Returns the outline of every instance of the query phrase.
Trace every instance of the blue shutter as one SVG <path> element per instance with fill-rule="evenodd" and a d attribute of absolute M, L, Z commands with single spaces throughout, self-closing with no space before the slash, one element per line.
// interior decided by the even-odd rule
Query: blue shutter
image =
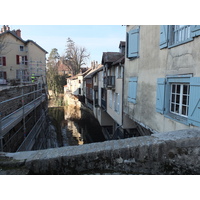
<path fill-rule="evenodd" d="M 164 48 L 168 46 L 168 25 L 161 25 L 160 28 L 160 49 Z"/>
<path fill-rule="evenodd" d="M 128 52 L 129 42 L 129 33 L 126 33 L 126 58 L 129 58 L 128 54 L 129 50 Z"/>
<path fill-rule="evenodd" d="M 139 28 L 131 30 L 130 29 L 128 36 L 128 58 L 135 58 L 139 56 Z"/>
<path fill-rule="evenodd" d="M 200 77 L 192 77 L 190 80 L 190 91 L 189 108 L 188 120 L 189 124 L 191 124 L 196 126 L 200 126 Z"/>
<path fill-rule="evenodd" d="M 137 84 L 138 78 L 136 77 L 131 77 L 129 81 L 128 90 L 128 101 L 134 103 L 134 104 L 136 103 L 137 89 Z"/>
<path fill-rule="evenodd" d="M 165 97 L 165 78 L 158 78 L 157 81 L 157 86 L 156 101 L 156 111 L 162 114 L 164 113 L 165 103 L 164 99 Z"/>
<path fill-rule="evenodd" d="M 192 25 L 191 28 L 191 36 L 194 37 L 199 36 L 200 34 L 200 25 Z"/>

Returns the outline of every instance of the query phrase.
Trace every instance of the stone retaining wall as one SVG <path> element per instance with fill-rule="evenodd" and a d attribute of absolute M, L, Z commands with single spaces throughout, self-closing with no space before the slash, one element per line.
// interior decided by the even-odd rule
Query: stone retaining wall
<path fill-rule="evenodd" d="M 5 170 L 8 168 L 17 170 L 21 169 L 22 173 L 26 172 L 28 174 L 90 174 L 103 172 L 111 172 L 109 173 L 117 172 L 120 174 L 194 174 L 200 174 L 200 161 L 199 157 L 200 153 L 200 129 L 191 129 L 187 130 L 183 130 L 171 132 L 155 134 L 148 136 L 111 141 L 108 141 L 100 143 L 87 144 L 80 146 L 75 146 L 35 151 L 12 153 L 0 153 L 0 169 Z"/>

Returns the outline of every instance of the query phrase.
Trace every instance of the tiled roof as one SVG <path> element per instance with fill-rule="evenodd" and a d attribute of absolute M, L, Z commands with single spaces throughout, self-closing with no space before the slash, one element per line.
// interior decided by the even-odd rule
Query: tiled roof
<path fill-rule="evenodd" d="M 8 31 L 10 30 L 6 31 L 0 34 L 0 37 L 8 33 L 9 34 L 10 34 L 25 44 L 28 44 L 30 42 L 34 43 L 35 45 L 47 54 L 48 52 L 40 46 L 35 42 L 32 40 L 26 40 L 28 41 L 23 40 L 20 36 L 19 38 L 14 31 Z"/>
<path fill-rule="evenodd" d="M 103 69 L 103 65 L 98 65 L 98 67 L 94 69 L 91 70 L 84 78 L 84 79 L 91 78 L 97 73 Z"/>
<path fill-rule="evenodd" d="M 125 56 L 122 56 L 121 58 L 111 64 L 114 65 L 121 63 L 124 64 L 125 58 Z"/>
<path fill-rule="evenodd" d="M 116 61 L 122 57 L 123 57 L 124 54 L 123 54 L 119 52 L 103 52 L 102 60 L 102 64 L 108 63 L 112 63 Z"/>

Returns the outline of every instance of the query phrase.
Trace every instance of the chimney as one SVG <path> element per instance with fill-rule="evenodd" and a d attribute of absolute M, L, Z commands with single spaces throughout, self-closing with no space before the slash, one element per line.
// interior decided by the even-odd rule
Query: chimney
<path fill-rule="evenodd" d="M 21 38 L 21 30 L 19 29 L 18 28 L 15 32 L 17 36 Z"/>
<path fill-rule="evenodd" d="M 6 29 L 6 31 L 10 31 L 10 28 L 7 24 Z"/>
<path fill-rule="evenodd" d="M 3 25 L 0 32 L 1 33 L 8 31 L 10 31 L 10 27 L 7 25 L 8 26 L 4 25 Z"/>

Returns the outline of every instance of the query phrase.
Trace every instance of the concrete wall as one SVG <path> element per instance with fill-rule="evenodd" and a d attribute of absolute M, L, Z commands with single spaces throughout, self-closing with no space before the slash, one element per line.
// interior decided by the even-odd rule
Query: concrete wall
<path fill-rule="evenodd" d="M 199 44 L 200 46 L 200 37 L 196 37 L 193 41 L 171 48 L 165 48 L 160 50 L 159 44 L 160 40 L 160 26 L 145 26 L 140 26 L 139 45 L 139 57 L 134 59 L 125 59 L 124 76 L 125 80 L 124 83 L 124 112 L 133 120 L 139 123 L 144 124 L 151 129 L 155 131 L 160 132 L 178 130 L 189 128 L 189 126 L 168 118 L 156 112 L 156 96 L 157 78 L 164 78 L 168 75 L 189 74 L 187 73 L 193 74 L 194 77 L 200 77 L 200 61 L 199 57 L 200 51 Z M 138 77 L 137 94 L 136 104 L 131 103 L 127 101 L 128 89 L 128 82 L 130 77 Z M 136 28 L 136 26 L 129 25 L 131 26 L 127 26 L 127 33 L 131 30 Z"/>
<path fill-rule="evenodd" d="M 179 131 L 156 134 L 149 136 L 119 140 L 88 144 L 77 146 L 66 147 L 36 151 L 21 152 L 15 153 L 0 153 L 0 171 L 15 170 L 14 173 L 29 174 L 89 174 L 103 172 L 101 173 L 109 172 L 111 173 L 116 172 L 124 174 L 128 173 L 129 174 L 200 174 L 200 162 L 199 158 L 200 148 L 200 129 L 189 129 Z"/>

